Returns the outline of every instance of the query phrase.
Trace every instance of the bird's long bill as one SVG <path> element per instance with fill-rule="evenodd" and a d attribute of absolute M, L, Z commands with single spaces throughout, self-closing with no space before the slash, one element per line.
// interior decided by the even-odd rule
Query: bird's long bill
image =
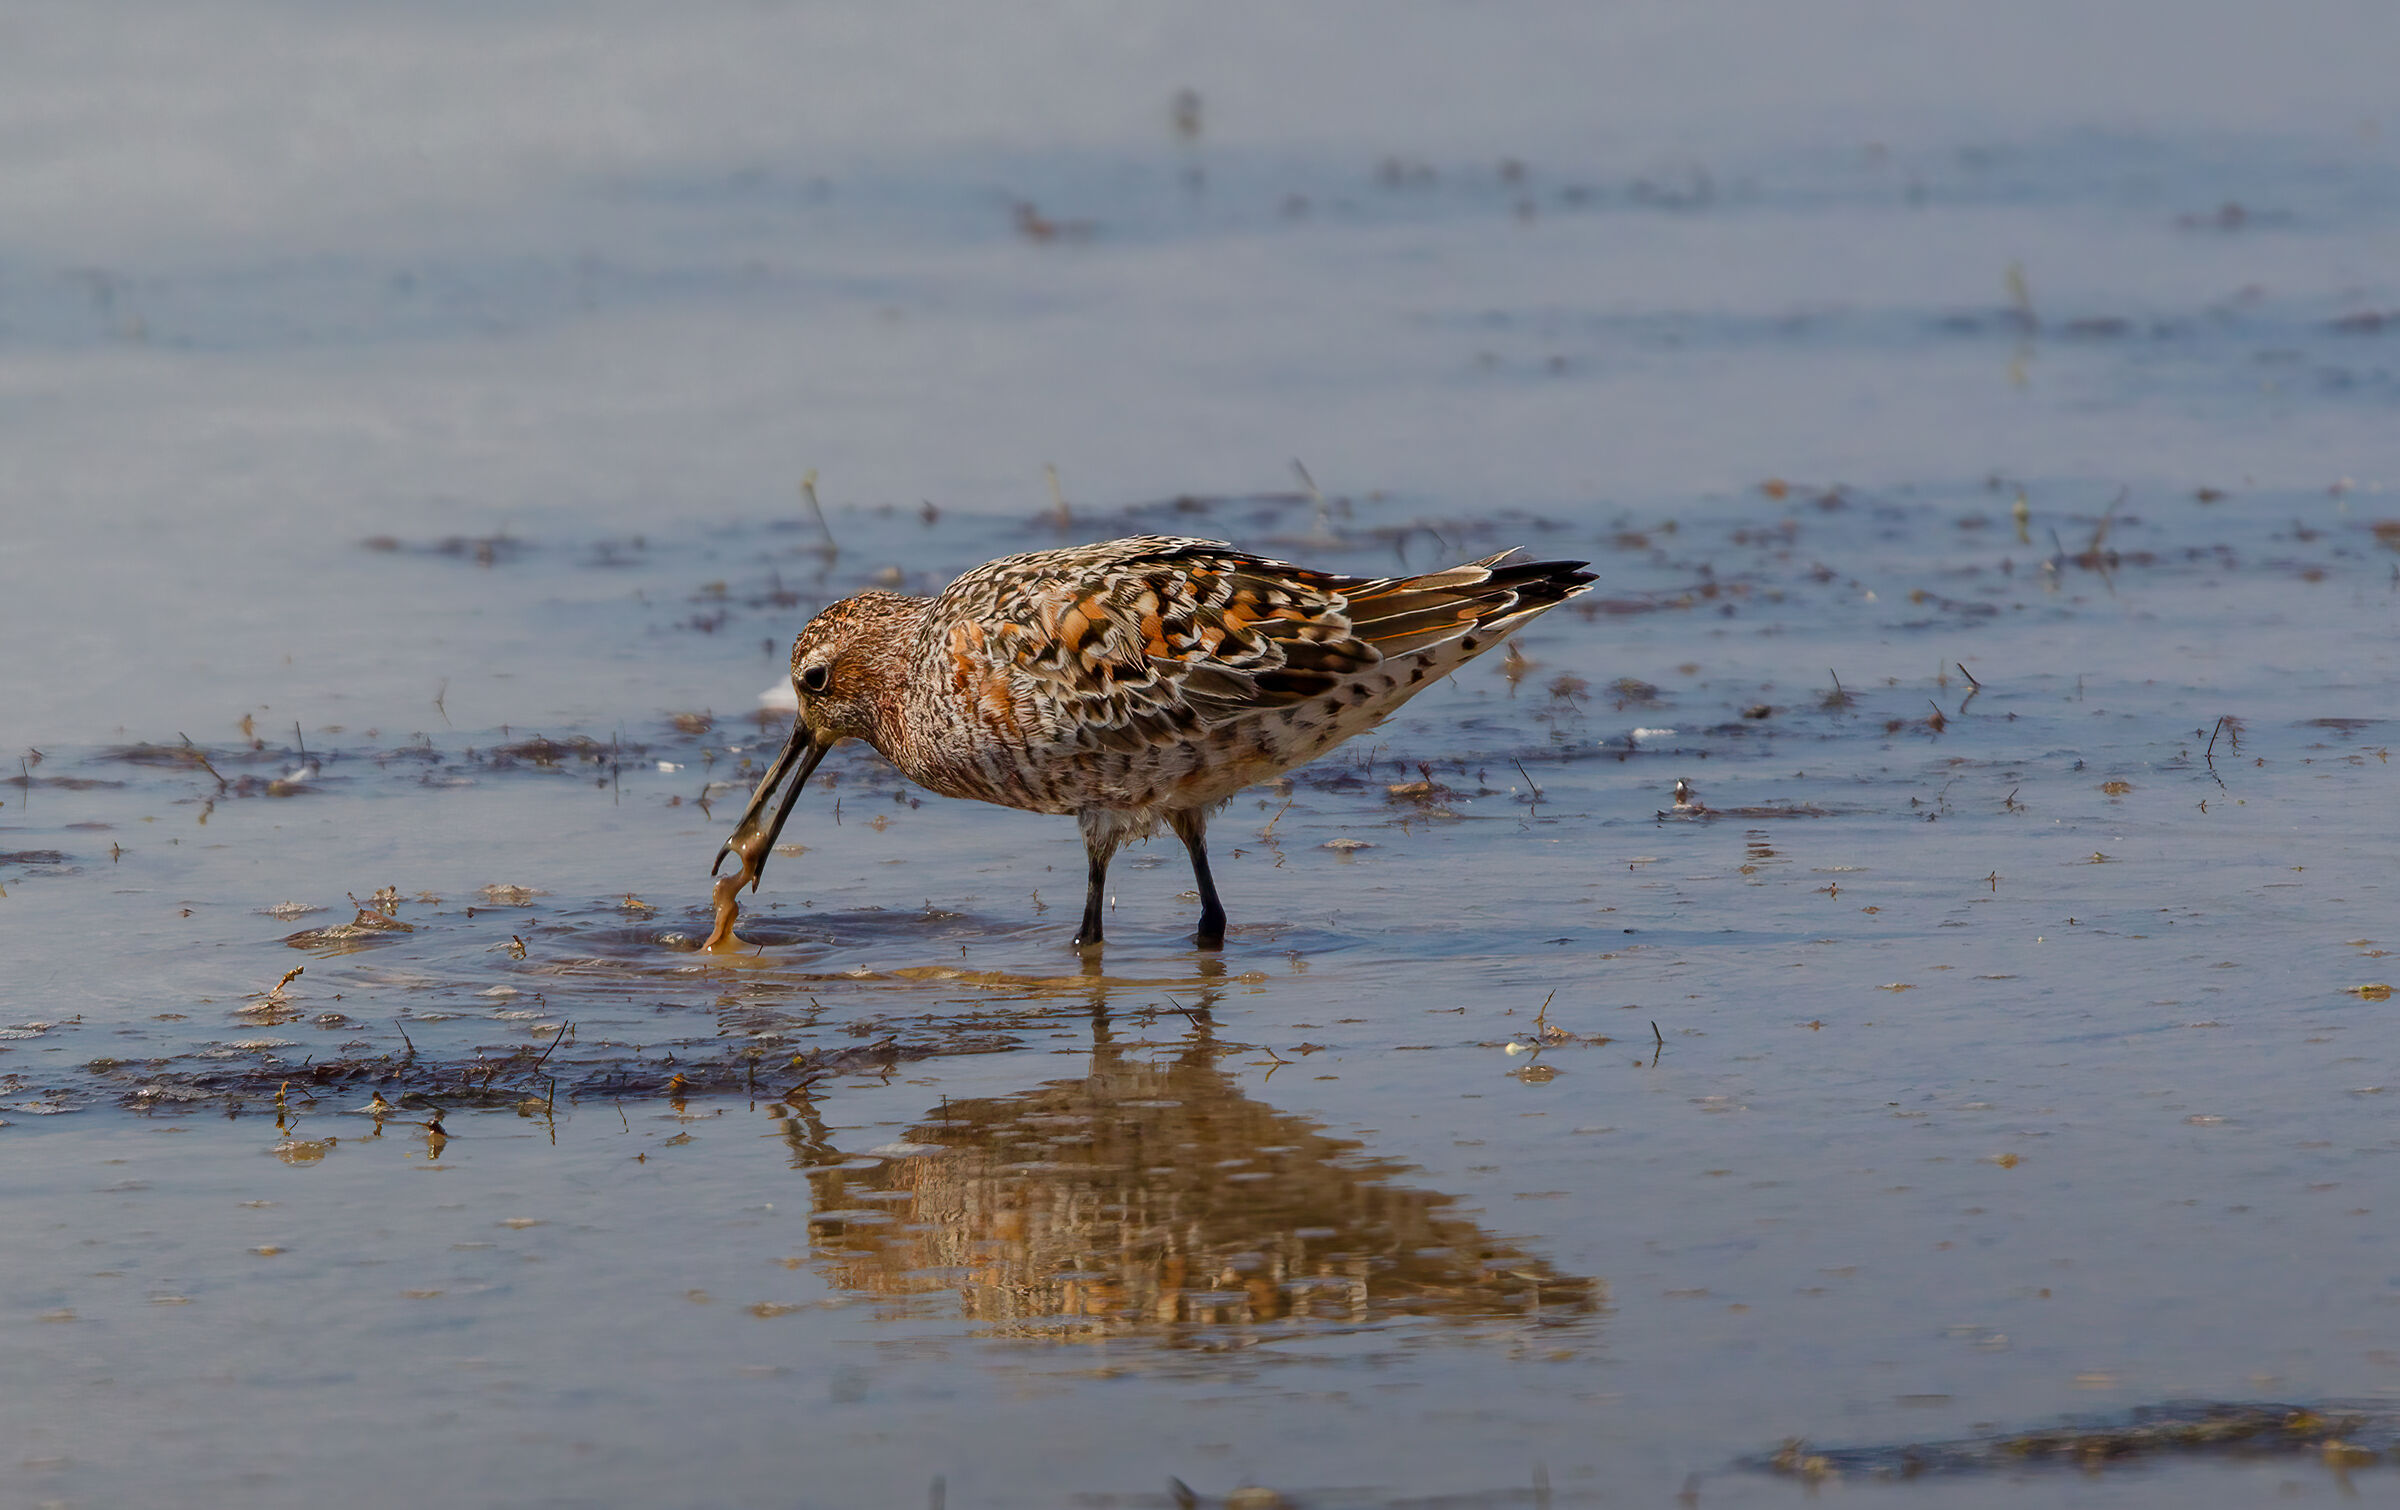
<path fill-rule="evenodd" d="M 763 874 L 764 863 L 786 822 L 807 779 L 831 747 L 833 741 L 820 739 L 803 719 L 797 719 L 792 734 L 756 790 L 737 825 L 712 863 L 712 875 L 718 872 L 726 855 L 734 855 L 740 863 L 736 891 L 743 880 L 753 890 Z M 790 786 L 762 833 L 760 821 L 768 803 L 790 775 Z M 795 763 L 799 767 L 796 776 L 791 776 Z"/>

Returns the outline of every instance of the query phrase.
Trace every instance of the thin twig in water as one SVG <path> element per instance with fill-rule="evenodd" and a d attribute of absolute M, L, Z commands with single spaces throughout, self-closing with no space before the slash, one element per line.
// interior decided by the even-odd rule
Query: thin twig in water
<path fill-rule="evenodd" d="M 221 774 L 217 772 L 202 750 L 195 746 L 188 736 L 179 733 L 179 737 L 183 740 L 186 755 L 218 782 L 220 791 L 227 789 L 229 785 Z"/>
<path fill-rule="evenodd" d="M 1331 527 L 1328 506 L 1321 490 L 1304 464 L 1296 458 L 1291 463 L 1294 472 L 1314 503 L 1313 539 L 1319 543 L 1333 543 L 1336 537 Z"/>
<path fill-rule="evenodd" d="M 1063 493 L 1063 487 L 1055 465 L 1046 464 L 1045 471 L 1053 503 L 1053 512 L 1049 522 L 1059 529 L 1066 529 L 1072 526 L 1071 511 Z"/>
<path fill-rule="evenodd" d="M 2111 526 L 2113 515 L 2129 495 L 2129 487 L 2121 487 L 2120 491 L 2104 510 L 2097 523 L 2086 554 L 2097 555 L 2101 548 Z"/>
<path fill-rule="evenodd" d="M 553 1037 L 551 1043 L 537 1059 L 531 1068 L 531 1072 L 539 1072 L 550 1056 L 571 1032 L 573 1025 L 570 1021 L 562 1024 L 559 1030 Z"/>
<path fill-rule="evenodd" d="M 413 1058 L 417 1052 L 411 1039 L 406 1032 L 404 1024 L 401 1020 L 396 1018 L 395 1026 L 400 1033 L 408 1050 L 409 1057 Z"/>
<path fill-rule="evenodd" d="M 2231 724 L 2235 731 L 2232 749 L 2238 753 L 2239 726 L 2233 722 L 2231 715 L 2221 715 L 2211 732 L 2209 743 L 2204 754 L 2204 761 L 2211 776 L 2222 790 L 2227 790 L 2220 774 L 2216 772 L 2213 762 L 2213 751 L 2219 734 Z"/>
<path fill-rule="evenodd" d="M 1542 789 L 1532 779 L 1520 760 L 1512 756 L 1512 762 L 1519 771 L 1531 791 L 1534 804 L 1538 805 L 1544 796 Z"/>
<path fill-rule="evenodd" d="M 816 485 L 817 469 L 809 468 L 800 483 L 800 492 L 822 536 L 823 542 L 817 552 L 829 563 L 839 556 L 839 548 L 817 496 Z"/>
<path fill-rule="evenodd" d="M 1982 685 L 1961 662 L 1955 664 L 1962 675 L 1976 691 L 1980 691 Z"/>

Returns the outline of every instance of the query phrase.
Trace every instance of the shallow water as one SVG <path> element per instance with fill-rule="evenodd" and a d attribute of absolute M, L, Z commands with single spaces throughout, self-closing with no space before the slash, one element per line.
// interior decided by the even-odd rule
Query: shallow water
<path fill-rule="evenodd" d="M 1949 1504 L 2237 1504 L 2384 1492 L 2399 1362 L 2389 1035 L 2400 508 L 2390 481 L 2395 160 L 2368 65 L 2388 19 L 2324 5 L 2253 45 L 2230 18 L 2177 16 L 2182 85 L 2129 65 L 2111 104 L 2059 82 L 2147 55 L 2145 35 L 2067 34 L 2037 6 L 1966 44 L 1853 7 L 1810 30 L 1739 8 L 1548 19 L 1544 40 L 1430 10 L 1416 35 L 1260 18 L 1101 28 L 912 44 L 896 24 L 715 13 L 674 39 L 633 13 L 593 18 L 607 63 L 530 18 L 282 18 L 288 47 L 367 92 L 329 158 L 387 189 L 377 210 L 233 106 L 238 62 L 157 23 L 126 50 L 98 23 L 46 23 L 18 57 L 78 58 L 152 105 L 134 135 L 255 208 L 248 225 L 166 195 L 20 60 L 9 109 L 58 129 L 13 178 L 0 261 L 0 708 L 0 1181 L 0 1382 L 11 1502 L 318 1501 L 331 1481 L 493 1504 L 1176 1504 L 1379 1504 L 1800 1503 L 1940 1445 L 2197 1399 L 2354 1407 L 2364 1454 L 2162 1455 L 2097 1471 L 1986 1463 L 1855 1497 Z M 1232 931 L 1221 957 L 1187 947 L 1198 907 L 1173 844 L 1119 858 L 1103 960 L 1073 954 L 1082 854 L 1070 823 L 931 798 L 855 750 L 827 761 L 744 915 L 753 955 L 702 957 L 709 863 L 783 729 L 757 702 L 810 611 L 869 584 L 927 590 L 996 553 L 1143 529 L 1205 534 L 1342 570 L 1420 569 L 1510 546 L 1595 562 L 1600 584 L 1346 750 L 1230 805 L 1213 832 Z M 1003 55 L 1021 71 L 908 116 L 849 78 L 763 126 L 796 58 L 869 60 L 947 86 Z M 1235 62 L 1262 47 L 1320 98 L 1270 98 Z M 1775 1471 L 1787 1438 L 1834 1450 L 1823 1474 Z M 1205 101 L 1197 138 L 1167 125 L 1183 84 Z M 528 88 L 589 131 L 507 109 Z M 1922 59 L 1951 64 L 1952 98 L 1921 97 Z M 829 535 L 792 491 L 817 466 Z M 430 98 L 460 136 L 411 134 Z"/>

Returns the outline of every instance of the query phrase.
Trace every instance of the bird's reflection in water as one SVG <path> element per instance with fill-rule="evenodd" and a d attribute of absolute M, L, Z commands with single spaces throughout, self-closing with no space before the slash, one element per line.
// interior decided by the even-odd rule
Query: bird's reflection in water
<path fill-rule="evenodd" d="M 1405 1167 L 1250 1097 L 1223 1071 L 1203 997 L 1179 1043 L 1118 1043 L 1100 990 L 1088 1073 L 1005 1096 L 946 1102 L 879 1160 L 836 1151 L 811 1107 L 796 1106 L 784 1129 L 814 1186 L 814 1256 L 838 1286 L 896 1300 L 956 1293 L 964 1316 L 988 1335 L 1065 1340 L 1141 1337 L 1178 1347 L 1240 1346 L 1278 1336 L 1420 1318 L 1546 1326 L 1581 1323 L 1605 1309 L 1604 1281 L 1566 1276 L 1450 1211 L 1454 1197 L 1395 1183 Z"/>

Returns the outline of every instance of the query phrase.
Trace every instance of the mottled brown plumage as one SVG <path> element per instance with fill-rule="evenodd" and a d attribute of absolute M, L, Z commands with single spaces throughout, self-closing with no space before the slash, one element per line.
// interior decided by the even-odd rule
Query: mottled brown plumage
<path fill-rule="evenodd" d="M 1040 812 L 1077 814 L 1089 855 L 1089 887 L 1079 946 L 1099 943 L 1105 866 L 1122 843 L 1168 825 L 1190 851 L 1203 905 L 1198 942 L 1221 944 L 1225 918 L 1205 859 L 1206 817 L 1237 790 L 1311 760 L 1380 721 L 1409 697 L 1591 582 L 1580 562 L 1508 563 L 1509 552 L 1439 572 L 1404 578 L 1354 578 L 1272 561 L 1215 541 L 1149 536 L 1003 558 L 966 573 L 933 600 L 866 591 L 826 608 L 797 636 L 790 663 L 800 707 L 792 736 L 717 858 L 737 857 L 737 871 L 719 879 L 713 948 L 730 942 L 739 891 L 752 887 L 810 769 L 842 738 L 862 738 L 929 790 Z M 769 825 L 759 819 L 795 763 L 801 768 Z"/>

